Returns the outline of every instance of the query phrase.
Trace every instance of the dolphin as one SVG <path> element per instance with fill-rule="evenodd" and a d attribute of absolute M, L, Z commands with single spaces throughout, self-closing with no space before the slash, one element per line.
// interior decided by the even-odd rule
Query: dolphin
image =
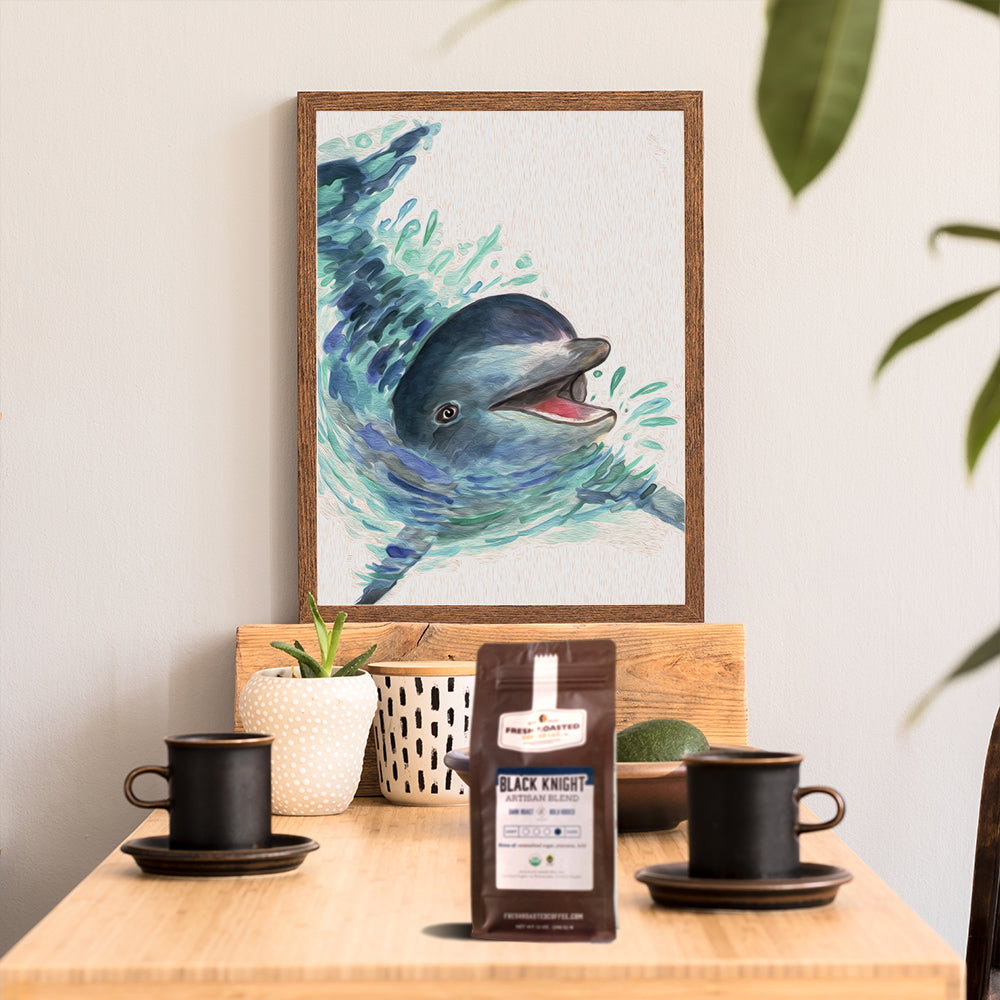
<path fill-rule="evenodd" d="M 531 468 L 594 441 L 609 431 L 616 421 L 616 411 L 587 404 L 586 372 L 607 358 L 611 345 L 601 338 L 579 339 L 568 320 L 548 304 L 524 294 L 506 294 L 482 298 L 461 308 L 433 331 L 401 378 L 392 396 L 394 424 L 401 441 L 452 474 L 472 467 L 525 465 Z"/>

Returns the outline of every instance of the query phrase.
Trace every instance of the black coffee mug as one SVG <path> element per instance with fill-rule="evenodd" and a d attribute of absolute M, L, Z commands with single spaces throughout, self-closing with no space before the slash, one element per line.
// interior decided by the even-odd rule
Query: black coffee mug
<path fill-rule="evenodd" d="M 141 808 L 163 808 L 170 812 L 169 847 L 178 850 L 238 850 L 268 847 L 271 840 L 271 746 L 274 736 L 252 733 L 182 735 L 164 739 L 168 747 L 168 767 L 142 766 L 131 771 L 125 779 L 124 792 L 128 801 Z M 149 802 L 139 798 L 131 790 L 134 779 L 144 773 L 158 774 L 167 779 L 169 798 Z"/>
<path fill-rule="evenodd" d="M 695 878 L 759 879 L 794 877 L 800 869 L 799 834 L 833 828 L 843 819 L 845 808 L 842 796 L 827 786 L 798 787 L 801 755 L 734 748 L 685 755 L 689 812 L 688 829 L 690 856 L 688 874 Z M 832 797 L 838 806 L 835 816 L 826 822 L 800 823 L 798 802 L 811 793 L 823 793 Z"/>

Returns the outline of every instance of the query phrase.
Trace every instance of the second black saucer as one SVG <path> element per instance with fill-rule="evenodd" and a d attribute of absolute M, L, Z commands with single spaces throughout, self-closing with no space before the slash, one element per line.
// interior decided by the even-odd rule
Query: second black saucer
<path fill-rule="evenodd" d="M 842 868 L 814 863 L 801 863 L 798 874 L 790 877 L 769 879 L 736 879 L 694 878 L 689 876 L 687 862 L 649 866 L 636 873 L 636 878 L 647 885 L 654 901 L 660 905 L 682 908 L 717 909 L 777 909 L 815 907 L 832 902 L 840 886 L 851 880 L 852 875 Z"/>

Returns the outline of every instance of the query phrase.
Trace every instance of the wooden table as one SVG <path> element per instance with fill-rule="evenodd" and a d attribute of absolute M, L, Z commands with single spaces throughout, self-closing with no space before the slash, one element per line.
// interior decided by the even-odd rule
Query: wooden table
<path fill-rule="evenodd" d="M 359 799 L 342 816 L 275 819 L 275 832 L 310 835 L 322 845 L 294 872 L 256 877 L 185 879 L 144 876 L 132 859 L 116 850 L 0 961 L 0 991 L 5 1000 L 161 998 L 184 1000 L 381 1000 L 386 997 L 425 1000 L 478 1000 L 611 998 L 691 998 L 960 1000 L 964 995 L 962 960 L 830 832 L 803 837 L 803 859 L 839 865 L 855 874 L 832 905 L 808 910 L 691 912 L 657 907 L 633 876 L 642 865 L 686 859 L 686 823 L 674 832 L 623 835 L 619 842 L 619 934 L 614 944 L 488 942 L 470 939 L 468 815 L 465 807 L 422 808 L 393 806 L 380 799 Z M 154 812 L 136 831 L 136 837 L 166 833 L 166 815 Z"/>

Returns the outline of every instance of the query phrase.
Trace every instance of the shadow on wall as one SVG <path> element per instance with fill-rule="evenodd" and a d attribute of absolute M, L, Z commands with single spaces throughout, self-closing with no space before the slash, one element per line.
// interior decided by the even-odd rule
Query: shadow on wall
<path fill-rule="evenodd" d="M 157 758 L 128 764 L 127 770 L 142 763 L 166 763 L 166 748 L 162 741 L 164 737 L 185 733 L 208 732 L 232 732 L 235 686 L 236 625 L 226 638 L 198 644 L 205 649 L 199 654 L 171 664 L 169 672 L 166 729 L 155 744 Z M 123 782 L 126 772 L 122 771 L 121 778 Z"/>
<path fill-rule="evenodd" d="M 229 227 L 225 243 L 232 267 L 219 270 L 219 292 L 231 305 L 232 329 L 220 332 L 219 350 L 236 343 L 244 354 L 237 368 L 226 366 L 249 404 L 221 430 L 221 459 L 230 471 L 231 504 L 248 497 L 244 511 L 260 511 L 253 537 L 247 537 L 245 515 L 215 526 L 230 535 L 221 549 L 233 553 L 230 566 L 192 568 L 193 572 L 218 578 L 192 586 L 192 592 L 218 594 L 218 608 L 234 609 L 248 621 L 267 617 L 269 608 L 283 620 L 294 621 L 297 615 L 296 420 L 296 242 L 295 206 L 296 104 L 292 99 L 233 130 L 219 150 L 227 180 L 223 191 Z M 142 763 L 166 763 L 165 736 L 188 732 L 232 730 L 236 630 L 242 619 L 212 624 L 213 635 L 192 639 L 189 628 L 180 654 L 165 651 L 164 662 L 136 672 L 129 663 L 100 662 L 100 654 L 80 649 L 80 661 L 98 663 L 102 693 L 70 728 L 63 719 L 34 733 L 31 742 L 5 751 L 4 766 L 33 810 L 20 813 L 10 804 L 0 863 L 0 954 L 4 953 L 143 820 L 145 813 L 126 802 L 121 787 L 128 770 Z"/>
<path fill-rule="evenodd" d="M 256 550 L 256 565 L 265 564 L 270 614 L 266 620 L 297 621 L 297 210 L 296 199 L 297 101 L 292 98 L 230 131 L 225 151 L 224 190 L 228 228 L 225 251 L 230 264 L 221 290 L 230 304 L 233 326 L 228 340 L 240 350 L 239 375 L 246 405 L 224 430 L 225 460 L 233 463 L 236 494 L 258 498 L 247 506 L 260 513 L 257 538 L 237 533 L 237 519 L 219 528 L 232 530 L 231 552 Z"/>
<path fill-rule="evenodd" d="M 271 477 L 268 507 L 271 621 L 298 621 L 297 418 L 297 161 L 297 101 L 293 99 L 275 108 L 267 115 L 270 173 L 268 189 L 271 223 L 267 248 L 271 263 L 269 274 L 271 300 L 268 314 L 271 336 L 268 385 L 270 390 L 269 431 Z"/>
<path fill-rule="evenodd" d="M 235 627 L 231 636 L 197 644 L 200 651 L 158 674 L 138 674 L 125 663 L 108 663 L 105 687 L 111 696 L 95 699 L 92 708 L 80 715 L 84 722 L 71 728 L 59 723 L 36 729 L 31 740 L 9 751 L 5 763 L 34 809 L 29 814 L 10 809 L 10 821 L 0 857 L 0 879 L 4 899 L 0 911 L 0 953 L 5 952 L 121 841 L 147 814 L 126 803 L 121 787 L 128 770 L 142 763 L 167 763 L 163 737 L 176 733 L 232 728 L 235 650 Z"/>

